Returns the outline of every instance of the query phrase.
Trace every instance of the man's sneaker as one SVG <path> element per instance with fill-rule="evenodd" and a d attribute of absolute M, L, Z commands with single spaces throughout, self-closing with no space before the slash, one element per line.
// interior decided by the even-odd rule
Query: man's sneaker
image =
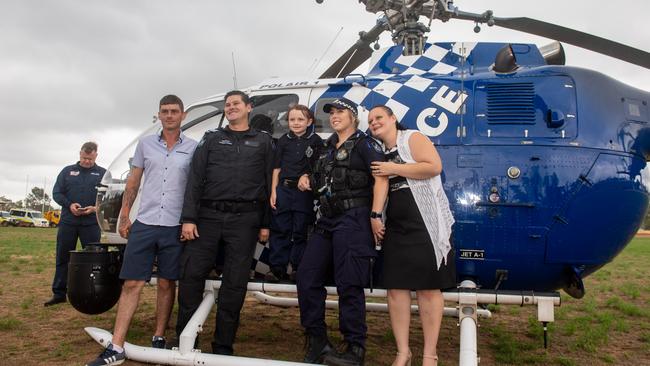
<path fill-rule="evenodd" d="M 165 349 L 166 345 L 166 340 L 164 337 L 160 336 L 153 336 L 152 339 L 152 348 Z"/>
<path fill-rule="evenodd" d="M 86 366 L 105 366 L 120 365 L 125 361 L 126 357 L 124 351 L 118 352 L 114 350 L 112 344 L 109 344 L 107 348 L 94 360 L 86 364 Z"/>

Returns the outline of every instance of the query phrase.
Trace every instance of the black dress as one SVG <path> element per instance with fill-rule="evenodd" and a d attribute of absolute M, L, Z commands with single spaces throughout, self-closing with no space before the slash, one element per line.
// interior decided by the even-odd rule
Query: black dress
<path fill-rule="evenodd" d="M 382 247 L 384 251 L 384 263 L 383 272 L 384 284 L 387 289 L 406 289 L 415 290 L 452 288 L 456 286 L 455 258 L 453 247 L 447 255 L 447 262 L 442 262 L 440 269 L 437 269 L 435 253 L 426 227 L 410 189 L 405 178 L 397 176 L 390 178 L 390 189 L 386 214 L 386 230 Z M 396 150 L 387 154 L 388 161 L 402 162 Z"/>

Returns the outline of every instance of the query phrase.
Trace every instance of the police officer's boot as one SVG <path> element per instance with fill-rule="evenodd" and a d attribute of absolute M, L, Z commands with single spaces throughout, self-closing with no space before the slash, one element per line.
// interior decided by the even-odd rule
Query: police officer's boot
<path fill-rule="evenodd" d="M 334 352 L 327 355 L 324 360 L 324 364 L 332 366 L 360 366 L 364 365 L 365 352 L 365 348 L 359 344 L 353 343 L 348 343 L 345 351 L 341 353 L 338 352 Z"/>
<path fill-rule="evenodd" d="M 304 359 L 304 363 L 311 363 L 315 364 L 320 363 L 324 356 L 331 352 L 333 348 L 326 335 L 316 335 L 306 334 L 306 351 Z"/>

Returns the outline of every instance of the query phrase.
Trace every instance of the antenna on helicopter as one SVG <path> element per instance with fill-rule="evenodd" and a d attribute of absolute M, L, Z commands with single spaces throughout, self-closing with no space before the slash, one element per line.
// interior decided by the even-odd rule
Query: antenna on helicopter
<path fill-rule="evenodd" d="M 236 68 L 234 55 L 234 51 L 230 53 L 232 54 L 231 55 L 233 67 L 233 88 L 236 89 L 237 89 L 237 81 Z"/>
<path fill-rule="evenodd" d="M 308 70 L 310 72 L 316 69 L 324 57 L 333 45 L 335 41 L 336 41 L 343 30 L 345 28 L 341 27 L 340 28 L 330 43 L 326 48 L 322 55 L 316 60 L 314 65 Z M 320 0 L 321 2 L 324 0 Z"/>

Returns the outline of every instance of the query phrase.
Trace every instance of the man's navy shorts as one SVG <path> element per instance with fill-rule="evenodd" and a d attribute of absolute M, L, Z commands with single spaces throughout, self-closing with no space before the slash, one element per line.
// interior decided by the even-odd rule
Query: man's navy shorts
<path fill-rule="evenodd" d="M 120 273 L 120 278 L 127 280 L 140 280 L 149 281 L 151 277 L 153 268 L 154 258 L 157 258 L 157 273 L 158 277 L 170 280 L 175 280 L 179 279 L 179 262 L 182 251 L 182 244 L 179 239 L 181 231 L 181 225 L 171 227 L 151 225 L 144 224 L 136 220 L 131 227 Z"/>

